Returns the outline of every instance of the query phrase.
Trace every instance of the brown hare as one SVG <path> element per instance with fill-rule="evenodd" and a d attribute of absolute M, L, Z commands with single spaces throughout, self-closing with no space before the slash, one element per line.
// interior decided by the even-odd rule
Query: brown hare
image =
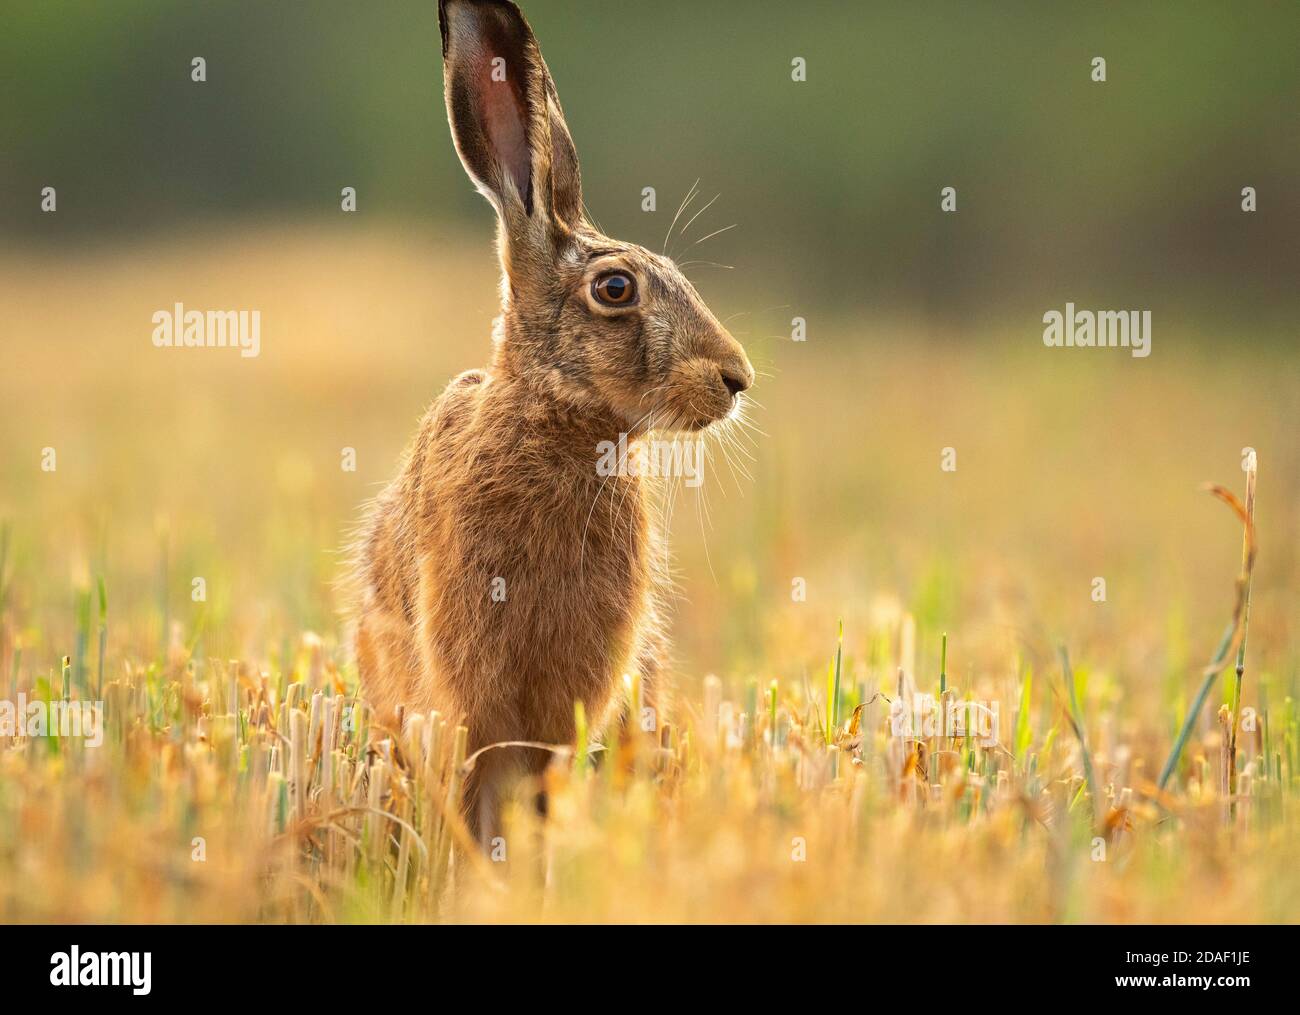
<path fill-rule="evenodd" d="M 581 701 L 595 731 L 617 716 L 623 673 L 636 673 L 653 688 L 666 648 L 656 605 L 663 551 L 648 508 L 647 478 L 598 470 L 601 442 L 638 442 L 653 432 L 692 433 L 730 416 L 755 375 L 744 352 L 669 259 L 599 233 L 585 216 L 576 150 L 535 37 L 517 6 L 505 0 L 440 0 L 446 107 L 454 141 L 467 174 L 497 211 L 502 311 L 493 333 L 491 367 L 458 375 L 429 408 L 393 482 L 377 498 L 358 545 L 360 601 L 356 650 L 364 691 L 381 719 L 435 709 L 468 725 L 471 750 L 506 740 L 567 744 L 575 735 L 575 702 Z M 534 748 L 508 746 L 481 754 L 467 781 L 468 818 L 481 836 L 492 836 L 506 779 L 540 772 L 550 755 Z"/>

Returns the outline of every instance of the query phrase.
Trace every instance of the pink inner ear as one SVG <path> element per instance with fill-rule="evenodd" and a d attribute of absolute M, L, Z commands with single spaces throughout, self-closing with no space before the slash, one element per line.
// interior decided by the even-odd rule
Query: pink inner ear
<path fill-rule="evenodd" d="M 507 64 L 496 72 L 497 79 L 504 70 L 506 80 L 493 80 L 493 55 L 488 54 L 483 59 L 476 77 L 479 84 L 479 104 L 485 135 L 494 157 L 504 174 L 508 174 L 526 207 L 531 212 L 532 203 L 530 190 L 531 160 L 526 127 L 526 103 L 514 80 L 520 69 Z"/>

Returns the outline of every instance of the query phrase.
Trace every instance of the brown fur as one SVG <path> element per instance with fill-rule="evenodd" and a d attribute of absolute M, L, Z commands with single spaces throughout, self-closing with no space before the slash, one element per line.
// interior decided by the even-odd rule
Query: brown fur
<path fill-rule="evenodd" d="M 663 584 L 663 550 L 648 507 L 647 481 L 634 476 L 601 476 L 596 468 L 599 442 L 643 438 L 652 431 L 694 431 L 727 417 L 754 374 L 742 351 L 670 260 L 600 234 L 584 217 L 577 159 L 554 87 L 531 31 L 514 4 L 498 0 L 441 0 L 440 11 L 449 120 L 465 168 L 498 211 L 503 313 L 497 322 L 490 371 L 469 371 L 454 379 L 426 413 L 397 477 L 376 501 L 359 548 L 361 599 L 356 651 L 365 691 L 381 717 L 434 709 L 468 724 L 472 749 L 503 741 L 572 742 L 575 701 L 581 701 L 598 732 L 615 717 L 622 674 L 637 673 L 653 688 L 666 646 L 656 601 Z M 507 776 L 540 771 L 549 755 L 537 749 L 507 748 L 484 753 L 471 776 L 470 795 L 483 834 L 489 834 Z M 610 272 L 622 272 L 637 284 L 635 304 L 610 308 L 593 294 L 594 282 Z M 492 81 L 491 60 L 504 58 L 507 81 Z M 505 601 L 491 597 L 495 578 L 505 579 Z"/>

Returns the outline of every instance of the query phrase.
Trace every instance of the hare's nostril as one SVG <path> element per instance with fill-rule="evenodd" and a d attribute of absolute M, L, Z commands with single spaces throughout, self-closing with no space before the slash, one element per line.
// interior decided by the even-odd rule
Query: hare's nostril
<path fill-rule="evenodd" d="M 721 372 L 723 383 L 733 398 L 737 395 L 745 390 L 749 387 L 748 379 L 725 370 Z"/>

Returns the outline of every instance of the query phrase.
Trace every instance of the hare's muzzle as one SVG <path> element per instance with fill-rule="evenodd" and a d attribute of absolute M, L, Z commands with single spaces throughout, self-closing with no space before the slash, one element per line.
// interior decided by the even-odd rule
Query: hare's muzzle
<path fill-rule="evenodd" d="M 737 406 L 740 395 L 752 386 L 756 375 L 740 344 L 723 331 L 701 348 L 697 347 L 697 354 L 681 363 L 675 371 L 678 391 L 674 400 L 682 411 L 686 429 L 702 429 L 731 415 Z"/>
<path fill-rule="evenodd" d="M 720 329 L 713 341 L 709 350 L 711 357 L 715 362 L 720 382 L 732 400 L 751 387 L 755 378 L 755 373 L 740 343 L 724 329 Z"/>

